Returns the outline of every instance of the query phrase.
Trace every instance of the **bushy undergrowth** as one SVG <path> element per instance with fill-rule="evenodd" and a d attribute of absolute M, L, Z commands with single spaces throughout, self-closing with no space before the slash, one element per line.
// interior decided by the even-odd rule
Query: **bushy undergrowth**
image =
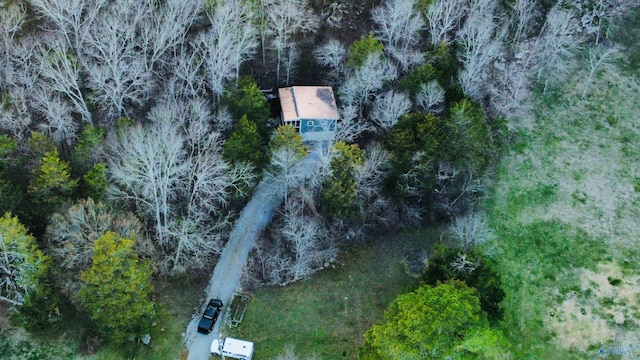
<path fill-rule="evenodd" d="M 43 342 L 38 342 L 18 336 L 10 330 L 2 330 L 0 333 L 0 359 L 5 360 L 29 360 L 52 359 L 71 359 L 75 357 L 74 352 L 69 349 L 52 344 Z"/>

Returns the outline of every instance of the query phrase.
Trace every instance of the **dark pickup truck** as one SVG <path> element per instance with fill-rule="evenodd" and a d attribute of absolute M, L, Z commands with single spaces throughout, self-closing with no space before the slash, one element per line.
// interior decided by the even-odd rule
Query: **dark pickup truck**
<path fill-rule="evenodd" d="M 222 301 L 217 299 L 211 299 L 208 304 L 201 319 L 200 320 L 198 326 L 198 332 L 205 334 L 207 334 L 211 332 L 216 321 L 222 309 L 223 305 Z"/>

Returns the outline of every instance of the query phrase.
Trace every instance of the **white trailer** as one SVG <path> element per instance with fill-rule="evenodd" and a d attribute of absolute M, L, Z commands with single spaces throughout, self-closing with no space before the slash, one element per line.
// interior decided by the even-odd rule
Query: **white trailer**
<path fill-rule="evenodd" d="M 221 355 L 223 359 L 228 358 L 243 360 L 252 360 L 254 349 L 254 344 L 251 342 L 228 337 L 222 341 L 222 345 L 219 339 L 213 339 L 211 346 L 211 354 Z"/>

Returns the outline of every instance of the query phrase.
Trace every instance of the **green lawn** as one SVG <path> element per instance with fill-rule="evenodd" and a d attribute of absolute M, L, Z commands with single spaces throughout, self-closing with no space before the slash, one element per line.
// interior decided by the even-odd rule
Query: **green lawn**
<path fill-rule="evenodd" d="M 585 100 L 580 97 L 585 76 L 579 70 L 559 88 L 548 94 L 539 96 L 533 106 L 533 115 L 525 115 L 519 120 L 523 127 L 496 172 L 494 182 L 485 206 L 496 235 L 496 243 L 487 244 L 485 250 L 495 257 L 506 295 L 503 305 L 505 314 L 502 325 L 516 349 L 518 359 L 573 359 L 596 358 L 601 347 L 640 346 L 640 273 L 637 237 L 640 232 L 640 169 L 637 164 L 640 157 L 640 89 L 637 79 L 624 75 L 613 65 L 598 73 Z"/>
<path fill-rule="evenodd" d="M 256 345 L 255 359 L 272 359 L 283 352 L 288 344 L 294 346 L 295 352 L 304 357 L 314 353 L 322 359 L 354 359 L 357 347 L 362 343 L 364 334 L 374 322 L 383 322 L 383 313 L 387 306 L 398 294 L 414 289 L 418 280 L 405 274 L 402 260 L 411 249 L 427 248 L 440 237 L 439 229 L 408 231 L 374 241 L 372 245 L 359 246 L 342 253 L 339 258 L 340 267 L 324 270 L 306 281 L 283 288 L 265 288 L 253 292 L 243 323 L 236 328 L 226 328 L 227 335 L 251 341 Z"/>

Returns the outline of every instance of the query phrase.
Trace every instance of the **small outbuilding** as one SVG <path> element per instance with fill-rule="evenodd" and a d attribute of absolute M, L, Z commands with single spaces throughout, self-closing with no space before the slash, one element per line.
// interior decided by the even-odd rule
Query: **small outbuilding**
<path fill-rule="evenodd" d="M 339 120 L 340 120 L 334 95 L 331 87 L 327 86 L 291 86 L 293 87 L 280 88 L 278 92 L 282 111 L 282 121 L 283 125 L 289 124 L 294 126 L 299 133 L 303 136 L 304 141 L 315 141 L 332 140 L 335 136 Z"/>

